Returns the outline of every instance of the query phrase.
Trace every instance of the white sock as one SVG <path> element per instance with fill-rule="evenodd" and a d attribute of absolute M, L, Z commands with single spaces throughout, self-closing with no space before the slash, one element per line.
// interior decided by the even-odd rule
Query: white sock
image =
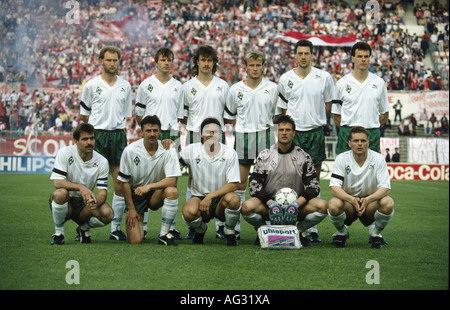
<path fill-rule="evenodd" d="M 246 221 L 257 229 L 261 226 L 266 225 L 266 222 L 263 220 L 261 215 L 257 213 L 254 213 L 248 216 L 243 216 Z"/>
<path fill-rule="evenodd" d="M 65 203 L 60 205 L 52 201 L 51 206 L 52 204 L 52 209 L 53 219 L 55 226 L 55 235 L 64 234 L 64 227 L 65 219 L 68 213 L 68 202 Z"/>
<path fill-rule="evenodd" d="M 346 233 L 346 227 L 344 223 L 344 222 L 346 218 L 346 213 L 344 212 L 341 214 L 337 216 L 332 216 L 329 212 L 328 210 L 327 210 L 329 218 L 332 224 L 335 226 L 339 233 L 344 234 Z"/>
<path fill-rule="evenodd" d="M 384 229 L 391 220 L 392 217 L 394 213 L 394 211 L 390 214 L 386 215 L 381 213 L 377 210 L 374 215 L 375 223 L 373 233 L 372 235 L 380 235 L 382 230 Z"/>
<path fill-rule="evenodd" d="M 326 216 L 326 214 L 323 214 L 318 212 L 314 212 L 306 215 L 303 221 L 302 221 L 297 225 L 299 229 L 299 232 L 303 232 L 307 230 L 307 229 L 316 225 L 322 221 Z"/>
<path fill-rule="evenodd" d="M 143 219 L 143 231 L 148 231 L 148 225 L 147 227 L 148 221 L 149 212 L 148 210 L 144 212 Z"/>
<path fill-rule="evenodd" d="M 240 207 L 242 207 L 242 205 L 245 200 L 245 196 L 246 190 L 238 190 L 237 189 L 236 194 L 238 194 L 240 198 Z M 239 218 L 236 224 L 235 229 L 235 230 L 240 232 L 241 230 L 241 216 L 239 216 Z"/>
<path fill-rule="evenodd" d="M 240 217 L 240 208 L 236 210 L 233 210 L 226 208 L 224 212 L 225 214 L 225 222 L 224 231 L 227 235 L 236 233 L 235 232 L 235 228 L 236 224 Z"/>
<path fill-rule="evenodd" d="M 189 187 L 187 187 L 186 192 L 186 203 L 192 196 L 192 195 L 191 191 Z"/>
<path fill-rule="evenodd" d="M 172 200 L 165 198 L 164 200 L 164 204 L 161 210 L 162 219 L 162 223 L 160 232 L 160 236 L 164 236 L 168 233 L 173 222 L 176 217 L 177 213 L 178 205 L 178 199 Z"/>
<path fill-rule="evenodd" d="M 80 226 L 81 229 L 87 231 L 85 230 L 89 230 L 91 228 L 101 227 L 105 226 L 105 224 L 99 220 L 99 219 L 95 217 L 91 217 L 88 221 Z"/>
<path fill-rule="evenodd" d="M 114 212 L 114 217 L 111 223 L 111 233 L 117 230 L 118 227 L 120 227 L 122 220 L 125 208 L 126 207 L 125 198 L 121 196 L 115 194 L 113 195 L 112 204 L 112 208 Z"/>
<path fill-rule="evenodd" d="M 183 216 L 184 223 L 185 222 L 190 228 L 193 228 L 196 232 L 200 233 L 204 233 L 206 231 L 207 227 L 206 223 L 204 223 L 201 216 L 200 217 L 190 222 L 186 221 Z"/>

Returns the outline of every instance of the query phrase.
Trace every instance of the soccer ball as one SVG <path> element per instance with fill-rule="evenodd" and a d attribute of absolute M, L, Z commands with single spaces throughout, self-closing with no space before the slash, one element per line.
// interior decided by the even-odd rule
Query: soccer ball
<path fill-rule="evenodd" d="M 298 198 L 298 196 L 296 192 L 293 189 L 289 188 L 281 188 L 275 195 L 275 200 L 282 208 L 286 207 L 292 202 Z"/>

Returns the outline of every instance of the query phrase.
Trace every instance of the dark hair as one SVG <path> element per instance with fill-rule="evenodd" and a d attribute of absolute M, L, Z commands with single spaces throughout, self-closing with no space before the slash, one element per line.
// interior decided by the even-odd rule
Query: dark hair
<path fill-rule="evenodd" d="M 352 127 L 349 133 L 348 140 L 349 141 L 351 141 L 352 137 L 352 135 L 358 133 L 362 133 L 366 135 L 369 140 L 369 135 L 367 131 L 364 127 L 358 126 L 354 126 L 356 127 Z"/>
<path fill-rule="evenodd" d="M 369 51 L 369 56 L 373 55 L 372 54 L 372 50 L 369 44 L 365 42 L 361 41 L 354 44 L 351 49 L 351 56 L 354 57 L 357 49 L 358 50 Z"/>
<path fill-rule="evenodd" d="M 140 124 L 142 132 L 143 130 L 144 125 L 148 124 L 157 125 L 159 126 L 159 129 L 161 129 L 161 122 L 159 118 L 155 115 L 147 115 L 142 119 Z"/>
<path fill-rule="evenodd" d="M 89 134 L 95 134 L 95 130 L 93 125 L 89 124 L 90 123 L 81 122 L 81 123 L 77 125 L 73 132 L 73 138 L 78 141 L 80 138 L 81 132 L 85 132 Z"/>
<path fill-rule="evenodd" d="M 203 129 L 206 125 L 211 124 L 215 124 L 217 125 L 222 129 L 220 122 L 215 118 L 210 117 L 205 119 L 204 119 L 202 123 L 201 122 L 200 131 L 200 136 L 203 131 Z"/>
<path fill-rule="evenodd" d="M 169 48 L 165 47 L 159 47 L 156 52 L 154 58 L 156 63 L 160 59 L 158 58 L 164 56 L 173 60 L 174 60 L 174 55 L 173 51 Z"/>
<path fill-rule="evenodd" d="M 292 126 L 293 131 L 297 130 L 296 129 L 295 123 L 291 116 L 287 115 L 282 115 L 278 117 L 276 124 L 287 123 L 291 124 Z"/>
<path fill-rule="evenodd" d="M 211 57 L 213 58 L 214 66 L 213 64 L 212 73 L 213 75 L 217 70 L 218 57 L 217 52 L 214 48 L 208 45 L 203 45 L 198 48 L 195 52 L 194 56 L 193 57 L 193 63 L 192 72 L 194 75 L 198 75 L 198 63 L 200 56 Z"/>
<path fill-rule="evenodd" d="M 311 55 L 313 52 L 313 45 L 311 41 L 304 39 L 302 39 L 298 41 L 297 42 L 295 45 L 295 53 L 297 53 L 297 48 L 300 47 L 309 47 L 310 49 Z"/>

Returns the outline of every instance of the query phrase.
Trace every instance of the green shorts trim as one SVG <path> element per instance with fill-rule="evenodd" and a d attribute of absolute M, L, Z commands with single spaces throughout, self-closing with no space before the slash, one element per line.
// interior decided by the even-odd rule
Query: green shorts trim
<path fill-rule="evenodd" d="M 211 204 L 209 208 L 210 214 L 212 217 L 212 218 L 216 217 L 216 209 L 222 197 L 218 197 L 213 199 L 212 200 Z M 200 198 L 198 199 L 202 200 L 207 196 L 191 196 L 193 197 Z"/>
<path fill-rule="evenodd" d="M 174 141 L 175 142 L 180 138 L 180 134 L 179 131 L 171 130 L 162 130 L 160 136 L 159 135 L 159 140 L 170 139 Z"/>
<path fill-rule="evenodd" d="M 270 148 L 271 145 L 275 143 L 275 137 L 272 132 L 269 128 L 263 131 L 248 133 L 235 132 L 235 136 L 234 149 L 236 150 L 239 160 L 239 164 L 244 165 L 253 165 L 259 153 L 265 149 Z"/>
<path fill-rule="evenodd" d="M 336 148 L 336 155 L 349 150 L 351 149 L 348 144 L 349 134 L 352 127 L 346 126 L 342 126 L 339 130 L 339 134 L 337 143 Z M 380 132 L 379 128 L 375 128 L 369 129 L 365 128 L 368 132 L 369 136 L 369 149 L 370 149 L 376 152 L 381 153 L 380 146 Z"/>
<path fill-rule="evenodd" d="M 94 149 L 99 153 L 105 157 L 108 161 L 110 165 L 119 165 L 121 156 L 123 151 L 127 145 L 127 141 L 126 134 L 124 130 L 116 130 L 112 131 L 102 130 L 95 130 L 95 136 L 96 140 Z"/>
<path fill-rule="evenodd" d="M 71 208 L 71 220 L 72 218 L 75 222 L 79 221 L 80 214 L 85 205 L 84 201 L 82 197 L 69 197 L 69 204 Z M 50 194 L 49 202 L 50 210 L 52 210 L 52 195 L 54 194 Z"/>
<path fill-rule="evenodd" d="M 133 190 L 132 193 L 132 200 L 136 210 L 138 214 L 144 214 L 150 207 L 150 199 L 154 192 L 153 190 L 152 190 L 140 196 L 136 195 Z M 128 206 L 126 206 L 126 211 L 128 211 Z"/>
<path fill-rule="evenodd" d="M 293 141 L 296 145 L 300 147 L 311 156 L 312 159 L 315 166 L 319 165 L 326 159 L 325 146 L 325 142 L 324 127 L 319 127 L 312 130 L 306 131 L 296 131 Z"/>

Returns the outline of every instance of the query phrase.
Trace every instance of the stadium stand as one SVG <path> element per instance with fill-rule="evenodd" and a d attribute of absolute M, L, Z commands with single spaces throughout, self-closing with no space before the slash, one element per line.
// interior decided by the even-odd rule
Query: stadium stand
<path fill-rule="evenodd" d="M 243 58 L 250 48 L 256 48 L 264 52 L 268 59 L 266 78 L 277 82 L 280 75 L 295 66 L 292 54 L 292 44 L 280 38 L 291 30 L 314 35 L 330 35 L 343 38 L 353 33 L 357 39 L 368 41 L 374 46 L 371 70 L 386 80 L 390 90 L 413 91 L 442 89 L 448 90 L 449 55 L 448 34 L 448 3 L 444 1 L 380 1 L 380 23 L 373 28 L 366 23 L 366 15 L 371 10 L 365 6 L 366 1 L 354 0 L 344 1 L 320 0 L 313 4 L 307 1 L 260 0 L 240 1 L 228 0 L 220 1 L 192 0 L 167 1 L 155 0 L 106 1 L 94 0 L 74 1 L 52 0 L 2 1 L 0 12 L 0 83 L 1 87 L 0 130 L 15 130 L 17 135 L 29 132 L 60 134 L 69 131 L 78 122 L 79 94 L 83 83 L 98 74 L 100 69 L 96 53 L 105 43 L 116 45 L 123 51 L 120 75 L 129 81 L 135 89 L 141 81 L 154 72 L 153 53 L 160 46 L 170 46 L 176 53 L 174 76 L 183 82 L 190 78 L 191 57 L 198 44 L 211 44 L 218 50 L 220 58 L 219 75 L 232 85 L 244 77 Z M 316 66 L 328 70 L 335 80 L 351 71 L 349 47 L 323 46 L 316 48 Z M 136 136 L 136 124 L 130 120 L 130 137 Z"/>

